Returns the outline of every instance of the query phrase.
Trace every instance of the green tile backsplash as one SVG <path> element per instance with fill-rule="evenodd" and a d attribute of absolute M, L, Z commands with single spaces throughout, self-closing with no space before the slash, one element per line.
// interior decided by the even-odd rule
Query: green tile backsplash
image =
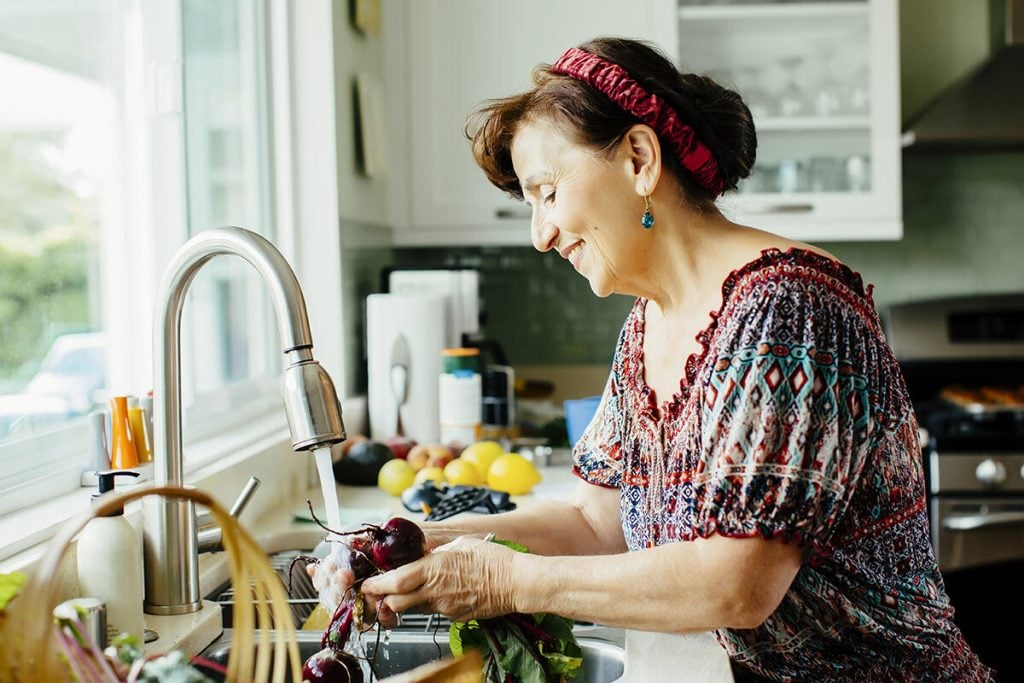
<path fill-rule="evenodd" d="M 838 242 L 821 244 L 875 285 L 874 298 L 879 308 L 905 300 L 964 294 L 1024 291 L 1024 153 L 954 154 L 904 154 L 904 239 L 894 242 Z M 469 266 L 481 270 L 481 295 L 487 315 L 484 332 L 502 343 L 514 365 L 604 364 L 609 361 L 621 324 L 633 300 L 620 295 L 599 300 L 569 265 L 552 253 L 540 254 L 529 248 L 463 247 L 458 248 L 396 249 L 374 247 L 350 249 L 345 262 L 350 267 L 346 283 L 352 296 L 361 297 L 379 289 L 380 269 L 387 265 Z M 365 386 L 365 360 L 359 340 L 357 371 L 357 386 Z"/>
<path fill-rule="evenodd" d="M 617 335 L 633 299 L 622 296 L 599 299 L 593 295 L 586 280 L 579 276 L 569 264 L 553 252 L 542 254 L 530 248 L 484 248 L 429 249 L 405 249 L 396 251 L 396 265 L 435 265 L 439 267 L 476 267 L 481 273 L 481 298 L 486 317 L 483 328 L 485 335 L 498 340 L 506 351 L 512 365 L 606 363 L 610 361 Z"/>
<path fill-rule="evenodd" d="M 904 155 L 904 238 L 897 242 L 831 243 L 824 246 L 875 285 L 874 299 L 879 308 L 901 301 L 968 294 L 1024 291 L 1024 153 L 962 154 L 908 153 Z"/>

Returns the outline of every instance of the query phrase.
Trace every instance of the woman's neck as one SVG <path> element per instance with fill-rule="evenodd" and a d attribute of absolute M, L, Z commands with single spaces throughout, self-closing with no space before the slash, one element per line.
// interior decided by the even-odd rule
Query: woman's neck
<path fill-rule="evenodd" d="M 759 241 L 751 234 L 760 232 L 731 222 L 718 213 L 700 214 L 691 210 L 676 212 L 674 221 L 668 217 L 654 228 L 659 232 L 653 235 L 642 274 L 635 284 L 635 294 L 651 301 L 665 317 L 683 316 L 694 310 L 704 310 L 720 298 L 722 281 L 737 265 L 736 260 L 739 253 L 745 250 L 744 244 L 754 244 Z M 758 250 L 752 248 L 755 257 Z"/>

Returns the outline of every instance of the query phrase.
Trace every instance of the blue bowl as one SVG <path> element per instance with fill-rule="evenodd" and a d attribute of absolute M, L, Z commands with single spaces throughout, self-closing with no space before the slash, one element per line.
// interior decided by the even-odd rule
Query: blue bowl
<path fill-rule="evenodd" d="M 601 396 L 593 396 L 584 398 L 563 401 L 563 405 L 570 447 L 574 446 L 591 422 L 601 400 Z"/>

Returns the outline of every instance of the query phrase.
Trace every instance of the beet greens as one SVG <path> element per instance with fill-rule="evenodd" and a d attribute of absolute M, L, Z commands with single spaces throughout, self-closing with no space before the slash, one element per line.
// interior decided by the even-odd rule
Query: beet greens
<path fill-rule="evenodd" d="M 532 614 L 512 613 L 498 617 L 453 623 L 449 632 L 450 647 L 453 655 L 460 656 L 467 647 L 481 650 L 485 660 L 484 679 L 489 683 L 506 683 L 511 680 L 529 683 L 545 683 L 551 681 L 567 681 L 577 676 L 582 666 L 582 653 L 573 634 L 573 620 L 553 614 Z M 520 552 L 528 552 L 524 546 L 510 541 L 492 540 Z"/>

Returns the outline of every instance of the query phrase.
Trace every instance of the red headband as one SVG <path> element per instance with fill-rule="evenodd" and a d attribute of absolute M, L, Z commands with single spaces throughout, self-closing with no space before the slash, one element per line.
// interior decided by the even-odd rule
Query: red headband
<path fill-rule="evenodd" d="M 604 94 L 621 108 L 637 117 L 640 121 L 649 126 L 672 148 L 683 167 L 689 171 L 700 185 L 710 191 L 716 198 L 723 192 L 723 184 L 717 162 L 711 152 L 696 136 L 692 128 L 681 121 L 673 107 L 654 94 L 649 93 L 622 68 L 593 54 L 577 48 L 568 48 L 551 67 L 552 72 L 566 75 L 591 85 Z"/>

